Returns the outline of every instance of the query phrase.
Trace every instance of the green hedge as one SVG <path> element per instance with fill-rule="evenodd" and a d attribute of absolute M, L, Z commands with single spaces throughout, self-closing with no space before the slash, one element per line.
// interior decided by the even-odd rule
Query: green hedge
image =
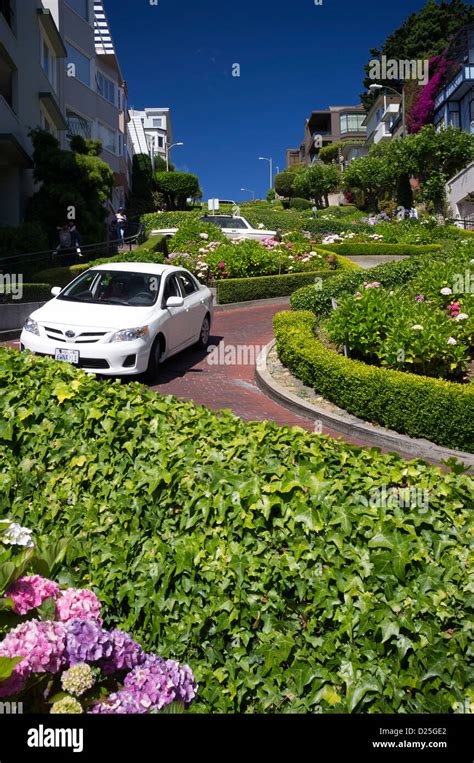
<path fill-rule="evenodd" d="M 209 713 L 400 713 L 450 713 L 464 704 L 469 692 L 472 637 L 466 598 L 473 484 L 467 475 L 444 473 L 430 465 L 351 446 L 295 428 L 281 427 L 269 422 L 245 422 L 228 412 L 216 412 L 155 393 L 139 384 L 100 381 L 65 364 L 0 348 L 0 514 L 32 529 L 42 546 L 68 538 L 67 553 L 57 572 L 62 584 L 83 588 L 92 587 L 104 605 L 105 625 L 126 630 L 148 650 L 190 664 L 200 685 L 194 711 Z M 429 492 L 429 512 L 416 503 L 406 509 L 371 502 L 373 495 L 389 488 Z"/>
<path fill-rule="evenodd" d="M 424 254 L 432 254 L 442 250 L 442 246 L 438 244 L 422 245 L 396 244 L 374 243 L 358 243 L 346 242 L 348 243 L 336 244 L 320 245 L 320 248 L 327 248 L 341 255 L 348 256 L 396 255 L 407 256 L 414 256 Z"/>
<path fill-rule="evenodd" d="M 54 286 L 65 287 L 78 276 L 90 268 L 95 266 L 109 263 L 128 262 L 139 262 L 164 263 L 167 255 L 167 241 L 165 237 L 161 236 L 153 236 L 138 248 L 129 252 L 124 252 L 108 258 L 102 258 L 85 263 L 80 263 L 73 265 L 47 269 L 38 273 L 36 277 L 39 281 L 47 282 Z"/>
<path fill-rule="evenodd" d="M 227 279 L 216 282 L 218 304 L 224 304 L 284 296 L 288 296 L 303 286 L 314 285 L 316 278 L 325 279 L 335 275 L 337 271 L 326 270 L 309 273 L 299 273 L 247 278 Z"/>
<path fill-rule="evenodd" d="M 0 287 L 0 304 L 10 303 L 17 304 L 21 303 L 38 302 L 46 301 L 52 298 L 51 291 L 51 286 L 47 283 L 26 283 L 22 285 L 23 295 L 21 300 L 13 299 L 7 288 L 4 292 Z"/>
<path fill-rule="evenodd" d="M 474 384 L 463 385 L 368 365 L 362 362 L 348 359 L 334 351 L 326 348 L 314 336 L 313 329 L 315 318 L 311 312 L 281 312 L 273 319 L 278 353 L 282 363 L 307 385 L 313 388 L 321 395 L 350 413 L 412 437 L 425 438 L 440 445 L 469 452 L 474 452 Z"/>
<path fill-rule="evenodd" d="M 378 281 L 388 288 L 402 285 L 412 280 L 426 263 L 425 255 L 379 265 L 367 271 L 337 273 L 331 281 L 323 285 L 323 289 L 316 289 L 312 287 L 305 287 L 293 293 L 290 303 L 293 310 L 310 310 L 317 315 L 323 315 L 331 309 L 331 299 L 337 299 L 342 293 L 353 293 L 365 280 Z"/>
<path fill-rule="evenodd" d="M 218 303 L 222 304 L 291 295 L 295 291 L 305 286 L 310 286 L 314 288 L 315 282 L 320 286 L 322 281 L 330 277 L 335 277 L 341 270 L 322 270 L 309 273 L 289 273 L 280 275 L 226 279 L 215 283 L 217 291 Z M 338 262 L 342 269 L 361 271 L 360 267 L 344 257 L 336 255 Z"/>
<path fill-rule="evenodd" d="M 17 254 L 40 252 L 44 251 L 48 249 L 48 238 L 46 233 L 42 227 L 37 223 L 23 223 L 17 227 L 7 226 L 0 226 L 0 257 L 8 257 Z"/>

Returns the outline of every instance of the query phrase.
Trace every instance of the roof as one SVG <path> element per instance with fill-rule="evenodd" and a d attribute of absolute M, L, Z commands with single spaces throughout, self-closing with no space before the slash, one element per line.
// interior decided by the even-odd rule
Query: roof
<path fill-rule="evenodd" d="M 168 272 L 174 272 L 182 269 L 175 266 L 155 263 L 123 262 L 111 262 L 92 267 L 91 270 L 107 270 L 123 272 L 140 273 L 155 275 L 162 275 Z"/>

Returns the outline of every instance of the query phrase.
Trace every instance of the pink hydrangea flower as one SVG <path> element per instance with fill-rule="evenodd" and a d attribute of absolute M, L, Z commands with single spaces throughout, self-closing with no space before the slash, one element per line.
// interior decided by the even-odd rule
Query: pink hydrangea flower
<path fill-rule="evenodd" d="M 58 619 L 64 622 L 74 619 L 88 619 L 102 625 L 101 610 L 101 605 L 99 599 L 91 590 L 70 588 L 62 592 L 56 603 L 56 612 Z"/>
<path fill-rule="evenodd" d="M 13 600 L 14 606 L 14 611 L 18 614 L 23 615 L 31 610 L 40 606 L 46 599 L 51 597 L 56 599 L 59 592 L 59 585 L 54 582 L 37 575 L 21 577 L 14 583 L 9 588 L 6 592 L 5 596 Z"/>
<path fill-rule="evenodd" d="M 46 621 L 30 620 L 19 625 L 8 633 L 0 644 L 0 656 L 12 658 L 21 656 L 25 658 L 15 666 L 12 676 L 4 682 L 0 682 L 0 696 L 11 696 L 21 691 L 30 675 L 34 673 L 57 673 L 66 663 L 66 653 L 65 626 L 61 623 Z"/>

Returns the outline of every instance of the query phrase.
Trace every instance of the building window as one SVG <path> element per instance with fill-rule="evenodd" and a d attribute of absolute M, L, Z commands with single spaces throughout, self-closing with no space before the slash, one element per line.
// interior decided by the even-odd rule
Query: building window
<path fill-rule="evenodd" d="M 0 14 L 2 14 L 8 24 L 12 28 L 13 26 L 13 20 L 14 14 L 13 9 L 12 0 L 0 0 Z"/>
<path fill-rule="evenodd" d="M 164 146 L 164 138 L 160 136 L 158 138 L 158 146 L 159 148 L 163 148 Z"/>
<path fill-rule="evenodd" d="M 112 104 L 116 105 L 116 88 L 115 83 L 104 75 L 98 70 L 96 76 L 97 89 L 98 93 Z"/>
<path fill-rule="evenodd" d="M 340 128 L 341 134 L 349 132 L 365 132 L 366 128 L 362 124 L 365 118 L 365 114 L 345 114 L 340 116 Z"/>
<path fill-rule="evenodd" d="M 70 110 L 66 110 L 66 118 L 68 126 L 67 131 L 67 137 L 69 140 L 73 137 L 77 135 L 87 139 L 91 139 L 91 125 L 90 121 Z"/>
<path fill-rule="evenodd" d="M 87 21 L 89 21 L 89 0 L 66 0 L 67 5 L 68 5 L 77 13 L 83 18 Z"/>
<path fill-rule="evenodd" d="M 74 77 L 85 84 L 89 87 L 91 86 L 91 71 L 90 73 L 91 64 L 90 59 L 79 51 L 79 50 L 69 43 L 66 43 L 66 47 L 68 56 L 67 61 L 67 67 L 68 75 Z"/>
<path fill-rule="evenodd" d="M 41 118 L 40 125 L 41 123 L 41 128 L 56 137 L 58 132 L 57 130 L 49 118 L 43 110 L 41 110 Z"/>
<path fill-rule="evenodd" d="M 2 50 L 0 45 L 0 94 L 12 109 L 14 108 L 13 99 L 14 85 L 15 69 L 12 65 L 6 58 L 2 56 Z"/>
<path fill-rule="evenodd" d="M 57 59 L 53 51 L 46 40 L 42 36 L 41 41 L 41 65 L 55 91 L 57 88 Z"/>
<path fill-rule="evenodd" d="M 153 118 L 152 120 L 152 124 L 153 128 L 162 128 L 163 126 L 163 118 L 161 117 L 157 118 Z"/>
<path fill-rule="evenodd" d="M 117 154 L 117 132 L 104 125 L 99 124 L 99 139 L 101 140 L 103 148 L 112 153 Z"/>

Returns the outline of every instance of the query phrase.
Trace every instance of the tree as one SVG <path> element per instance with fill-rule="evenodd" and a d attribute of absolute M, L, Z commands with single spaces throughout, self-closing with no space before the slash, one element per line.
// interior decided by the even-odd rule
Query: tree
<path fill-rule="evenodd" d="M 30 132 L 33 145 L 34 180 L 42 185 L 30 200 L 27 216 L 29 221 L 40 223 L 46 230 L 52 242 L 57 236 L 56 228 L 67 220 L 75 220 L 79 231 L 84 241 L 92 243 L 103 241 L 106 237 L 105 222 L 107 214 L 106 203 L 111 196 L 113 185 L 113 173 L 110 167 L 98 157 L 102 146 L 98 141 L 72 140 L 71 151 L 61 151 L 58 140 L 48 132 L 38 129 Z"/>
<path fill-rule="evenodd" d="M 154 189 L 152 166 L 149 155 L 142 153 L 133 156 L 132 169 L 132 189 L 128 199 L 127 206 L 128 212 L 130 217 L 139 217 L 143 214 L 151 212 L 155 210 L 155 205 L 153 195 L 153 187 Z"/>
<path fill-rule="evenodd" d="M 168 168 L 166 161 L 160 156 L 155 156 L 155 172 L 175 171 L 175 165 L 170 162 Z"/>
<path fill-rule="evenodd" d="M 199 180 L 197 176 L 188 173 L 178 172 L 157 172 L 154 177 L 154 181 L 155 189 L 165 197 L 167 205 L 169 209 L 186 209 L 186 204 L 187 198 L 198 199 L 202 197 L 202 192 L 199 185 Z"/>
<path fill-rule="evenodd" d="M 412 13 L 397 30 L 390 34 L 380 49 L 370 49 L 371 60 L 380 58 L 383 54 L 389 59 L 398 60 L 421 60 L 428 59 L 442 52 L 453 35 L 464 26 L 474 21 L 474 7 L 466 4 L 459 0 L 444 1 L 438 4 L 435 0 L 428 0 L 425 6 L 417 13 Z M 360 97 L 368 111 L 377 96 L 370 92 L 365 92 Z M 369 63 L 364 67 L 367 75 L 363 82 L 366 90 L 375 81 L 368 76 L 370 67 Z M 387 80 L 380 83 L 394 86 L 394 80 Z"/>
<path fill-rule="evenodd" d="M 397 155 L 396 160 L 398 166 L 403 168 L 406 173 L 419 179 L 423 198 L 438 214 L 443 211 L 445 196 L 445 185 L 453 176 L 474 159 L 474 136 L 451 126 L 437 131 L 433 125 L 427 125 L 417 133 L 392 143 L 392 153 Z"/>
<path fill-rule="evenodd" d="M 294 190 L 294 183 L 297 176 L 304 171 L 304 167 L 301 165 L 293 165 L 275 176 L 274 183 L 275 190 L 278 195 L 287 198 L 291 198 L 297 195 Z"/>
<path fill-rule="evenodd" d="M 341 179 L 341 174 L 338 166 L 331 164 L 325 164 L 317 162 L 308 167 L 296 177 L 294 184 L 295 194 L 302 198 L 313 199 L 317 206 L 329 206 L 328 194 L 340 187 Z"/>
<path fill-rule="evenodd" d="M 345 143 L 341 142 L 335 142 L 321 148 L 318 154 L 318 159 L 322 161 L 323 163 L 328 164 L 338 160 L 339 155 L 339 151 Z"/>
<path fill-rule="evenodd" d="M 405 209 L 411 209 L 413 205 L 413 193 L 409 179 L 408 173 L 403 173 L 398 177 L 396 196 L 397 205 L 402 207 Z"/>
<path fill-rule="evenodd" d="M 363 192 L 365 199 L 365 205 L 374 212 L 378 211 L 378 201 L 391 197 L 397 182 L 399 175 L 397 166 L 389 161 L 388 156 L 376 152 L 371 149 L 367 155 L 353 160 L 349 164 L 344 173 L 344 182 L 347 187 L 358 189 Z"/>

